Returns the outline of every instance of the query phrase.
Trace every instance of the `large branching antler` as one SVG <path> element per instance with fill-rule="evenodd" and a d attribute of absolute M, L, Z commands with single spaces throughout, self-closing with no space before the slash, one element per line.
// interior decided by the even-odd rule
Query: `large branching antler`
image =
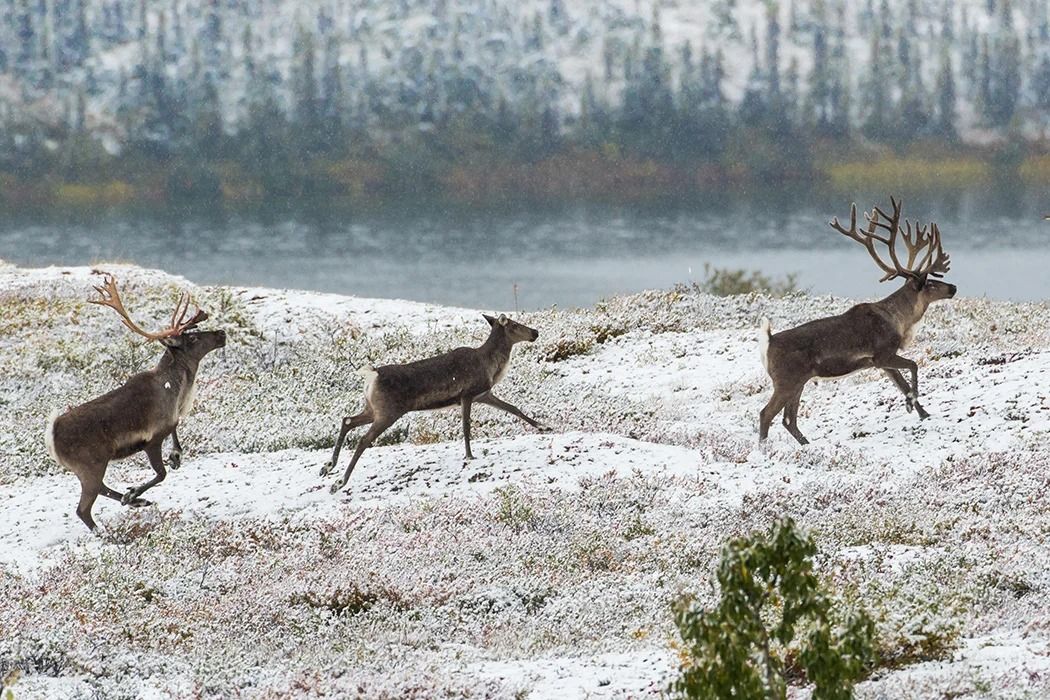
<path fill-rule="evenodd" d="M 877 208 L 870 214 L 865 214 L 869 221 L 867 233 L 858 232 L 856 226 L 857 215 L 856 204 L 852 203 L 851 208 L 850 229 L 846 230 L 839 222 L 837 217 L 833 219 L 830 225 L 841 233 L 864 245 L 874 262 L 886 273 L 880 281 L 885 281 L 900 275 L 897 267 L 888 265 L 879 255 L 875 248 L 875 240 L 884 243 L 892 250 L 897 227 L 890 228 L 891 238 L 887 239 L 877 235 L 877 226 L 886 226 L 879 221 L 879 212 Z"/>
<path fill-rule="evenodd" d="M 888 214 L 878 206 L 865 215 L 869 223 L 867 232 L 858 232 L 856 228 L 856 205 L 852 203 L 850 227 L 847 231 L 836 218 L 829 224 L 841 233 L 864 245 L 871 257 L 885 274 L 879 281 L 885 281 L 898 277 L 920 279 L 928 275 L 939 277 L 949 271 L 949 257 L 942 249 L 940 232 L 937 224 L 932 223 L 928 226 L 921 226 L 916 222 L 914 230 L 910 221 L 905 220 L 905 231 L 900 226 L 902 202 L 892 197 L 893 214 Z M 899 235 L 907 251 L 907 262 L 902 264 L 895 249 Z M 887 264 L 879 255 L 875 247 L 876 240 L 886 246 L 891 264 Z M 888 237 L 878 235 L 880 229 L 887 233 Z"/>
<path fill-rule="evenodd" d="M 189 293 L 184 293 L 177 304 L 168 328 L 155 332 L 145 331 L 133 321 L 124 306 L 119 294 L 115 276 L 109 273 L 102 273 L 104 277 L 104 283 L 93 287 L 100 294 L 100 298 L 89 300 L 89 303 L 110 307 L 119 315 L 123 324 L 132 331 L 150 340 L 159 340 L 180 335 L 208 318 L 207 314 L 198 308 L 190 320 L 186 322 L 190 301 Z"/>

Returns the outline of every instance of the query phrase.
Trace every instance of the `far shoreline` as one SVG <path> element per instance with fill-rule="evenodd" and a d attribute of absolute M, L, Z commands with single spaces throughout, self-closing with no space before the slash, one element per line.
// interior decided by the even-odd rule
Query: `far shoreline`
<path fill-rule="evenodd" d="M 158 207 L 202 211 L 250 211 L 268 208 L 291 210 L 319 205 L 375 211 L 409 202 L 468 209 L 586 204 L 620 206 L 682 205 L 744 194 L 787 197 L 816 190 L 848 196 L 857 191 L 908 192 L 950 194 L 975 189 L 1029 189 L 1050 187 L 1050 156 L 1034 148 L 1029 155 L 1006 159 L 996 150 L 962 146 L 952 149 L 917 147 L 906 151 L 847 149 L 841 154 L 829 147 L 797 167 L 765 172 L 752 167 L 705 161 L 665 161 L 605 150 L 575 150 L 524 163 L 485 155 L 439 164 L 429 172 L 405 171 L 404 165 L 377 157 L 306 160 L 286 163 L 286 177 L 276 184 L 236 161 L 201 161 L 189 166 L 177 160 L 115 162 L 72 178 L 57 172 L 0 172 L 0 212 L 29 217 L 54 211 L 76 214 L 102 210 L 131 211 Z"/>

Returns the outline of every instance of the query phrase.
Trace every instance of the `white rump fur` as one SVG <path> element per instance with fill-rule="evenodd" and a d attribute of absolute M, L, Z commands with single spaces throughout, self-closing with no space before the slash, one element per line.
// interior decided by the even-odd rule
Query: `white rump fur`
<path fill-rule="evenodd" d="M 365 382 L 365 394 L 367 398 L 371 399 L 371 391 L 375 380 L 378 376 L 378 374 L 372 365 L 366 365 L 358 370 L 358 374 L 364 378 Z"/>
<path fill-rule="evenodd" d="M 44 436 L 45 444 L 48 452 L 55 461 L 61 464 L 55 449 L 54 438 L 54 424 L 57 419 L 63 412 L 59 409 L 54 409 L 50 414 L 46 426 Z"/>
<path fill-rule="evenodd" d="M 759 328 L 759 346 L 760 354 L 763 365 L 768 373 L 769 368 L 767 355 L 771 333 L 771 324 L 767 317 L 762 317 Z"/>

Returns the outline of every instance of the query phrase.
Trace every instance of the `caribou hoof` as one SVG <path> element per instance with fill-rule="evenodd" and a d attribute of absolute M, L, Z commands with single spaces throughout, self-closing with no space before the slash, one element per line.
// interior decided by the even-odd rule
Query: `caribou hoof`
<path fill-rule="evenodd" d="M 151 501 L 141 498 L 136 498 L 128 502 L 128 506 L 137 508 L 142 507 L 153 505 Z"/>
<path fill-rule="evenodd" d="M 138 494 L 134 488 L 130 488 L 122 497 L 121 500 L 121 504 L 126 506 L 130 504 L 138 498 Z"/>
<path fill-rule="evenodd" d="M 182 455 L 180 451 L 173 451 L 169 456 L 168 462 L 170 469 L 174 470 L 178 470 L 181 466 L 181 459 Z"/>
<path fill-rule="evenodd" d="M 320 471 L 320 476 L 327 476 L 332 470 L 334 465 L 331 461 L 327 461 L 322 467 Z"/>
<path fill-rule="evenodd" d="M 913 406 L 916 411 L 920 420 L 924 420 L 929 417 L 930 414 L 925 410 L 917 400 L 909 400 L 909 413 L 912 409 Z"/>
<path fill-rule="evenodd" d="M 330 488 L 330 493 L 334 495 L 340 491 L 343 487 L 346 484 L 342 482 L 338 482 L 333 484 Z"/>
<path fill-rule="evenodd" d="M 542 425 L 542 424 L 537 427 L 538 432 L 545 434 L 553 432 L 553 428 L 547 425 Z"/>

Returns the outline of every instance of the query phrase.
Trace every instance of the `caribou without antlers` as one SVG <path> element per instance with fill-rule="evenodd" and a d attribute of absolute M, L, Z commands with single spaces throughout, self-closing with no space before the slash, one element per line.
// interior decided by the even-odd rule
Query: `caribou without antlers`
<path fill-rule="evenodd" d="M 916 363 L 898 354 L 910 341 L 929 304 L 956 295 L 956 286 L 935 280 L 949 271 L 949 256 L 942 250 L 940 230 L 935 222 L 923 227 L 905 220 L 905 229 L 900 227 L 901 201 L 891 198 L 893 213 L 889 215 L 877 206 L 867 215 L 867 231 L 858 232 L 856 206 L 852 204 L 849 230 L 844 228 L 836 218 L 830 223 L 834 229 L 863 245 L 884 274 L 880 281 L 903 277 L 906 281 L 900 289 L 878 302 L 858 304 L 842 314 L 810 322 L 772 335 L 768 319 L 762 319 L 759 338 L 763 362 L 773 382 L 775 392 L 760 414 L 759 438 L 765 440 L 773 418 L 783 410 L 783 425 L 801 445 L 809 443 L 796 425 L 800 399 L 805 385 L 810 379 L 840 377 L 865 368 L 881 368 L 905 396 L 907 411 L 916 410 L 921 421 L 929 416 L 919 403 L 918 369 Z M 897 240 L 903 240 L 908 259 L 902 265 L 896 249 Z M 889 264 L 878 254 L 875 243 L 882 243 L 888 250 Z M 906 381 L 900 370 L 909 370 L 912 384 Z"/>
<path fill-rule="evenodd" d="M 501 315 L 497 318 L 483 315 L 492 328 L 484 344 L 477 348 L 460 347 L 442 355 L 406 364 L 364 368 L 359 372 L 365 379 L 365 407 L 358 415 L 344 417 L 331 459 L 320 471 L 321 476 L 327 476 L 337 463 L 341 448 L 350 429 L 371 423 L 370 428 L 358 443 L 352 458 L 341 480 L 332 485 L 331 492 L 335 493 L 344 487 L 363 452 L 386 430 L 407 412 L 440 409 L 461 406 L 466 458 L 473 459 L 470 443 L 470 413 L 473 402 L 486 404 L 516 416 L 538 430 L 545 432 L 549 429 L 530 418 L 516 407 L 496 397 L 491 391 L 504 375 L 508 367 L 513 345 L 519 342 L 531 342 L 537 339 L 539 332 Z"/>
<path fill-rule="evenodd" d="M 89 302 L 112 308 L 131 331 L 148 339 L 161 342 L 167 350 L 155 369 L 132 376 L 124 385 L 102 396 L 62 413 L 53 414 L 46 428 L 45 439 L 49 452 L 56 461 L 77 476 L 81 484 L 81 497 L 76 512 L 90 530 L 97 529 L 90 510 L 99 494 L 127 505 L 138 506 L 150 504 L 140 496 L 165 478 L 166 472 L 162 454 L 163 441 L 171 434 L 174 448 L 170 456 L 171 467 L 176 470 L 181 464 L 181 447 L 177 433 L 178 422 L 192 409 L 195 392 L 195 378 L 199 362 L 209 352 L 226 344 L 225 331 L 195 331 L 196 326 L 209 318 L 200 308 L 187 320 L 190 302 L 189 294 L 182 294 L 167 328 L 156 332 L 146 332 L 133 321 L 122 303 L 114 276 L 105 273 L 104 284 L 95 288 L 101 297 Z M 153 479 L 121 494 L 105 485 L 103 480 L 110 461 L 127 457 L 140 451 L 145 452 L 156 474 Z"/>

